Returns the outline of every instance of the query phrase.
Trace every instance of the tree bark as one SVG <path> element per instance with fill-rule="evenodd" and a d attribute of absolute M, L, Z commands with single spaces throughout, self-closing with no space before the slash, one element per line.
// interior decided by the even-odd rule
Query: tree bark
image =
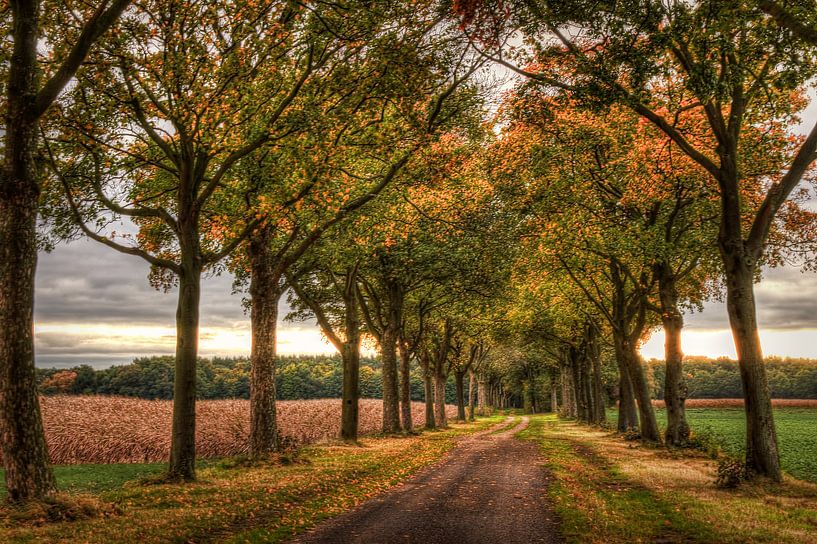
<path fill-rule="evenodd" d="M 597 337 L 598 331 L 595 327 L 591 327 L 588 331 L 588 354 L 592 370 L 592 388 L 593 406 L 595 413 L 594 418 L 594 422 L 598 424 L 603 424 L 607 421 L 606 414 L 606 403 L 603 385 L 602 376 L 600 350 Z"/>
<path fill-rule="evenodd" d="M 420 363 L 423 374 L 424 395 L 425 409 L 425 425 L 426 429 L 432 429 L 436 428 L 436 422 L 434 406 L 433 370 L 431 366 L 430 358 L 427 352 L 422 351 L 420 355 Z"/>
<path fill-rule="evenodd" d="M 400 377 L 400 398 L 402 425 L 404 431 L 408 433 L 413 432 L 413 426 L 411 396 L 411 382 L 410 371 L 411 355 L 409 350 L 402 340 L 398 340 L 398 344 L 401 368 Z"/>
<path fill-rule="evenodd" d="M 570 385 L 575 407 L 575 412 L 574 417 L 581 421 L 587 422 L 587 413 L 585 400 L 583 395 L 584 389 L 582 385 L 582 380 L 579 356 L 576 349 L 571 347 L 567 356 L 567 366 L 570 372 Z"/>
<path fill-rule="evenodd" d="M 476 393 L 475 389 L 476 385 L 476 373 L 473 368 L 469 370 L 469 391 L 468 398 L 469 410 L 468 417 L 469 421 L 475 421 L 475 407 Z"/>
<path fill-rule="evenodd" d="M 721 251 L 725 265 L 727 290 L 727 309 L 736 347 L 743 389 L 746 420 L 746 465 L 749 472 L 766 476 L 776 481 L 782 481 L 777 440 L 770 395 L 758 330 L 753 286 L 755 269 L 754 260 L 733 245 L 721 243 Z"/>
<path fill-rule="evenodd" d="M 278 306 L 282 291 L 280 285 L 280 274 L 275 273 L 273 260 L 269 227 L 264 226 L 250 238 L 248 248 L 251 271 L 250 285 L 252 342 L 251 351 L 250 414 L 250 456 L 256 459 L 279 450 L 279 433 L 277 425 L 276 403 L 277 395 L 275 382 L 277 358 L 276 345 Z"/>
<path fill-rule="evenodd" d="M 36 229 L 38 199 L 40 190 L 36 177 L 33 153 L 37 144 L 38 117 L 35 107 L 40 81 L 37 63 L 37 47 L 39 20 L 39 2 L 15 2 L 13 6 L 13 48 L 7 85 L 5 126 L 4 161 L 0 183 L 0 430 L 8 501 L 21 502 L 43 498 L 56 492 L 56 483 L 48 462 L 48 452 L 44 435 L 36 385 L 33 336 L 33 314 L 35 275 L 37 262 Z"/>
<path fill-rule="evenodd" d="M 444 372 L 438 367 L 443 365 L 437 365 L 434 374 L 434 389 L 435 411 L 435 424 L 437 428 L 443 428 L 447 427 L 446 400 L 446 387 L 447 377 Z"/>
<path fill-rule="evenodd" d="M 478 390 L 477 397 L 477 411 L 478 415 L 483 416 L 489 415 L 489 389 L 488 384 L 483 374 L 480 374 L 477 378 L 477 386 Z"/>
<path fill-rule="evenodd" d="M 575 388 L 573 382 L 572 370 L 569 365 L 563 364 L 561 373 L 562 387 L 562 395 L 563 401 L 561 414 L 566 417 L 575 418 L 578 416 L 575 396 Z"/>
<path fill-rule="evenodd" d="M 683 446 L 689 441 L 690 429 L 685 417 L 685 402 L 687 394 L 687 388 L 682 366 L 683 360 L 683 355 L 681 347 L 681 333 L 683 326 L 683 317 L 678 307 L 678 296 L 675 281 L 668 269 L 665 265 L 659 269 L 659 296 L 662 315 L 662 322 L 665 334 L 665 387 L 664 396 L 667 413 L 667 427 L 665 433 L 666 444 L 672 446 Z"/>
<path fill-rule="evenodd" d="M 617 430 L 622 433 L 639 427 L 638 422 L 637 410 L 631 382 L 627 368 L 617 353 L 619 376 L 619 408 L 617 424 Z"/>
<path fill-rule="evenodd" d="M 616 356 L 621 358 L 632 388 L 632 393 L 637 403 L 639 424 L 642 439 L 655 442 L 661 442 L 660 433 L 651 400 L 648 383 L 635 346 L 626 339 L 616 335 L 615 341 L 616 347 Z"/>
<path fill-rule="evenodd" d="M 455 371 L 455 384 L 457 403 L 457 419 L 460 421 L 466 421 L 465 402 L 464 377 L 465 372 Z"/>
<path fill-rule="evenodd" d="M 348 442 L 354 442 L 358 440 L 359 417 L 359 379 L 360 357 L 360 337 L 359 332 L 354 332 L 356 339 L 349 342 L 344 343 L 342 352 L 343 368 L 342 399 L 341 432 L 341 438 Z"/>
<path fill-rule="evenodd" d="M 55 492 L 56 483 L 48 462 L 48 452 L 44 435 L 37 391 L 34 361 L 33 328 L 34 285 L 37 254 L 35 230 L 37 205 L 36 189 L 23 189 L 26 180 L 16 175 L 7 158 L 4 185 L 0 201 L 0 304 L 0 427 L 5 478 L 9 502 L 22 502 L 43 498 Z M 6 188 L 12 183 L 21 188 L 16 196 Z M 6 148 L 7 155 L 16 151 Z M 13 125 L 7 125 L 10 131 L 15 129 Z"/>
<path fill-rule="evenodd" d="M 182 248 L 182 266 L 179 281 L 179 291 L 176 322 L 177 334 L 175 368 L 171 452 L 167 478 L 172 481 L 195 481 L 196 437 L 196 371 L 198 348 L 198 341 L 201 265 L 197 252 Z"/>
<path fill-rule="evenodd" d="M 550 406 L 551 412 L 555 413 L 555 414 L 559 413 L 558 390 L 557 377 L 554 371 L 550 376 Z"/>
<path fill-rule="evenodd" d="M 343 365 L 341 430 L 341 438 L 348 442 L 354 442 L 358 440 L 359 418 L 359 379 L 361 334 L 360 333 L 360 319 L 358 311 L 357 266 L 347 268 L 343 298 L 345 307 L 344 324 L 346 334 L 341 346 Z"/>
<path fill-rule="evenodd" d="M 383 425 L 382 429 L 384 433 L 396 433 L 401 431 L 400 419 L 397 366 L 397 331 L 390 322 L 383 332 L 380 340 L 382 371 L 383 399 Z"/>

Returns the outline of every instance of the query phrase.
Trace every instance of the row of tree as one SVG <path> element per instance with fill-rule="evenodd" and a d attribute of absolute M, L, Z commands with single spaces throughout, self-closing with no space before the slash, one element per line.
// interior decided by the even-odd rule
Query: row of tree
<path fill-rule="evenodd" d="M 174 358 L 169 356 L 139 357 L 130 364 L 113 366 L 103 369 L 96 369 L 88 365 L 81 365 L 66 369 L 37 369 L 38 386 L 42 394 L 101 395 L 128 396 L 149 399 L 172 400 L 174 377 Z M 342 389 L 342 363 L 339 356 L 279 356 L 276 363 L 276 391 L 278 400 L 340 398 Z M 249 358 L 215 358 L 200 358 L 197 362 L 197 399 L 250 399 L 250 366 Z M 362 357 L 360 363 L 359 392 L 363 398 L 382 398 L 381 366 L 378 358 Z M 423 400 L 423 377 L 414 363 L 410 375 L 410 396 L 413 401 Z M 446 383 L 446 404 L 456 403 L 454 377 Z"/>
<path fill-rule="evenodd" d="M 727 359 L 712 360 L 700 357 L 689 357 L 684 360 L 683 367 L 689 398 L 743 398 L 739 367 L 736 361 Z M 817 399 L 817 361 L 810 359 L 783 359 L 776 357 L 767 357 L 765 363 L 772 398 L 787 399 Z M 665 367 L 661 361 L 651 360 L 647 362 L 648 372 L 652 374 L 654 387 L 654 397 L 663 400 L 665 375 Z"/>
<path fill-rule="evenodd" d="M 230 269 L 247 292 L 253 332 L 250 368 L 251 456 L 259 457 L 277 449 L 275 349 L 278 304 L 287 284 L 300 293 L 344 357 L 344 438 L 356 439 L 360 332 L 356 303 L 366 301 L 366 330 L 387 346 L 399 336 L 404 360 L 422 351 L 443 393 L 451 350 L 467 350 L 451 322 L 446 324 L 437 350 L 419 344 L 424 321 L 410 337 L 399 309 L 378 302 L 379 275 L 389 264 L 365 270 L 353 256 L 344 256 L 332 249 L 350 241 L 353 220 L 366 251 L 390 247 L 382 218 L 358 213 L 392 184 L 408 185 L 426 174 L 434 154 L 450 152 L 448 142 L 482 132 L 482 108 L 473 77 L 486 62 L 471 46 L 444 3 L 297 2 L 265 0 L 251 3 L 169 1 L 104 1 L 95 3 L 12 1 L 3 24 L 12 49 L 4 49 L 6 74 L 4 164 L 0 202 L 0 244 L 3 254 L 0 276 L 0 331 L 3 453 L 9 500 L 22 501 L 50 494 L 55 486 L 43 437 L 33 360 L 32 310 L 37 247 L 82 234 L 115 250 L 145 259 L 152 265 L 151 282 L 162 289 L 178 288 L 177 345 L 173 376 L 173 428 L 168 480 L 185 481 L 195 479 L 195 414 L 200 284 L 203 273 Z M 383 362 L 384 431 L 398 430 L 395 350 L 386 348 Z M 344 321 L 342 306 L 325 294 L 342 293 L 351 304 Z M 423 317 L 449 294 L 427 296 Z M 404 401 L 411 396 L 408 374 L 401 383 Z M 415 284 L 398 287 L 408 292 L 425 280 L 418 277 Z M 44 237 L 35 234 L 39 219 Z"/>
<path fill-rule="evenodd" d="M 294 319 L 313 318 L 342 356 L 342 438 L 356 440 L 361 341 L 369 337 L 377 344 L 382 368 L 383 432 L 411 431 L 411 363 L 422 369 L 427 426 L 445 425 L 445 384 L 452 375 L 463 420 L 467 379 L 470 405 L 538 404 L 543 367 L 564 413 L 601 424 L 612 359 L 621 431 L 637 429 L 645 440 L 683 446 L 690 433 L 683 412 L 687 394 L 680 341 L 684 310 L 723 293 L 736 343 L 747 422 L 747 466 L 751 473 L 781 478 L 768 381 L 758 334 L 753 286 L 764 266 L 811 254 L 817 217 L 804 203 L 817 147 L 817 127 L 804 138 L 793 132 L 817 63 L 807 11 L 741 1 L 540 2 L 497 0 L 358 2 L 115 0 L 87 3 L 10 0 L 6 21 L 4 163 L 0 187 L 0 424 L 9 500 L 22 501 L 50 494 L 55 487 L 43 436 L 33 359 L 32 312 L 37 249 L 80 234 L 151 263 L 153 285 L 177 292 L 177 345 L 173 376 L 173 428 L 168 480 L 195 479 L 195 412 L 201 275 L 231 270 L 246 293 L 253 333 L 250 366 L 251 456 L 261 457 L 277 449 L 275 340 L 280 298 L 287 294 Z M 658 325 L 665 330 L 668 428 L 661 437 L 638 344 Z M 488 67 L 502 66 L 519 76 L 513 88 L 498 96 Z"/>

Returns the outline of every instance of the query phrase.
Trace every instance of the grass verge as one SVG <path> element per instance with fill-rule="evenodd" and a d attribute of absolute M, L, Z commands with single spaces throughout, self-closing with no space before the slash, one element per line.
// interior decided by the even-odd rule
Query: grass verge
<path fill-rule="evenodd" d="M 139 485 L 138 479 L 161 471 L 163 465 L 131 465 L 129 469 L 113 465 L 63 467 L 57 472 L 61 485 L 77 498 L 86 497 L 114 505 L 122 513 L 117 516 L 35 526 L 20 526 L 11 515 L 0 513 L 0 542 L 138 542 L 142 544 L 172 542 L 280 542 L 330 516 L 338 514 L 395 485 L 420 469 L 438 460 L 453 447 L 456 437 L 484 429 L 504 419 L 492 416 L 470 424 L 457 424 L 445 431 L 402 437 L 362 438 L 359 446 L 328 444 L 303 448 L 293 465 L 248 467 L 228 462 L 210 461 L 199 470 L 199 482 L 185 485 Z M 128 477 L 129 470 L 137 480 Z"/>
<path fill-rule="evenodd" d="M 714 487 L 715 464 L 701 455 L 675 452 L 624 441 L 608 432 L 593 429 L 546 415 L 532 417 L 529 427 L 517 436 L 538 442 L 546 464 L 555 479 L 549 492 L 562 521 L 562 532 L 568 542 L 619 543 L 643 542 L 780 543 L 802 543 L 817 542 L 817 485 L 788 478 L 780 485 L 765 483 L 744 485 L 736 490 L 720 490 Z"/>

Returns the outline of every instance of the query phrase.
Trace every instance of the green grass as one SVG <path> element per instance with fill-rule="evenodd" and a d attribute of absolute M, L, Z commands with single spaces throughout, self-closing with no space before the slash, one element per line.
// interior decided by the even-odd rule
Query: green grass
<path fill-rule="evenodd" d="M 817 485 L 791 479 L 781 484 L 764 481 L 743 484 L 739 489 L 725 490 L 715 488 L 713 462 L 698 452 L 689 450 L 670 450 L 623 440 L 615 434 L 550 415 L 540 415 L 531 417 L 531 425 L 518 436 L 538 443 L 547 468 L 553 477 L 548 493 L 560 518 L 563 536 L 568 543 L 618 544 L 651 543 L 772 544 L 817 542 L 814 529 L 817 525 Z"/>
<path fill-rule="evenodd" d="M 812 482 L 817 482 L 817 409 L 807 408 L 776 408 L 774 412 L 782 465 L 783 469 L 795 477 Z M 742 455 L 745 451 L 745 418 L 743 408 L 687 408 L 687 419 L 693 431 L 712 435 L 726 452 L 736 455 Z M 660 426 L 666 426 L 666 410 L 657 408 L 656 415 Z M 608 417 L 611 422 L 615 421 L 617 411 L 611 410 Z"/>
<path fill-rule="evenodd" d="M 548 492 L 560 517 L 562 534 L 567 542 L 607 542 L 611 543 L 650 542 L 712 542 L 716 540 L 706 524 L 687 517 L 676 505 L 661 498 L 650 489 L 632 482 L 614 465 L 607 462 L 592 445 L 581 438 L 562 434 L 561 423 L 554 415 L 532 417 L 528 428 L 517 435 L 520 439 L 537 441 L 547 466 L 555 478 Z"/>
<path fill-rule="evenodd" d="M 153 464 L 100 464 L 66 465 L 54 466 L 54 472 L 60 490 L 70 493 L 98 493 L 119 488 L 126 482 L 161 473 L 167 465 L 163 463 L 155 463 Z M 5 499 L 6 494 L 4 470 L 0 469 L 0 500 Z"/>

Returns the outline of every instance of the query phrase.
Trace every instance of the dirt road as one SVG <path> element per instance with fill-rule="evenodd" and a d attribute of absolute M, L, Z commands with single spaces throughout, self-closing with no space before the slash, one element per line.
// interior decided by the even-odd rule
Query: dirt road
<path fill-rule="evenodd" d="M 514 427 L 510 418 L 506 422 L 486 431 L 463 439 L 446 457 L 442 463 L 428 468 L 393 490 L 317 527 L 293 542 L 316 544 L 394 544 L 490 544 L 555 543 L 561 541 L 555 516 L 546 499 L 548 480 L 535 444 L 514 439 L 513 435 L 527 427 L 527 417 Z"/>

